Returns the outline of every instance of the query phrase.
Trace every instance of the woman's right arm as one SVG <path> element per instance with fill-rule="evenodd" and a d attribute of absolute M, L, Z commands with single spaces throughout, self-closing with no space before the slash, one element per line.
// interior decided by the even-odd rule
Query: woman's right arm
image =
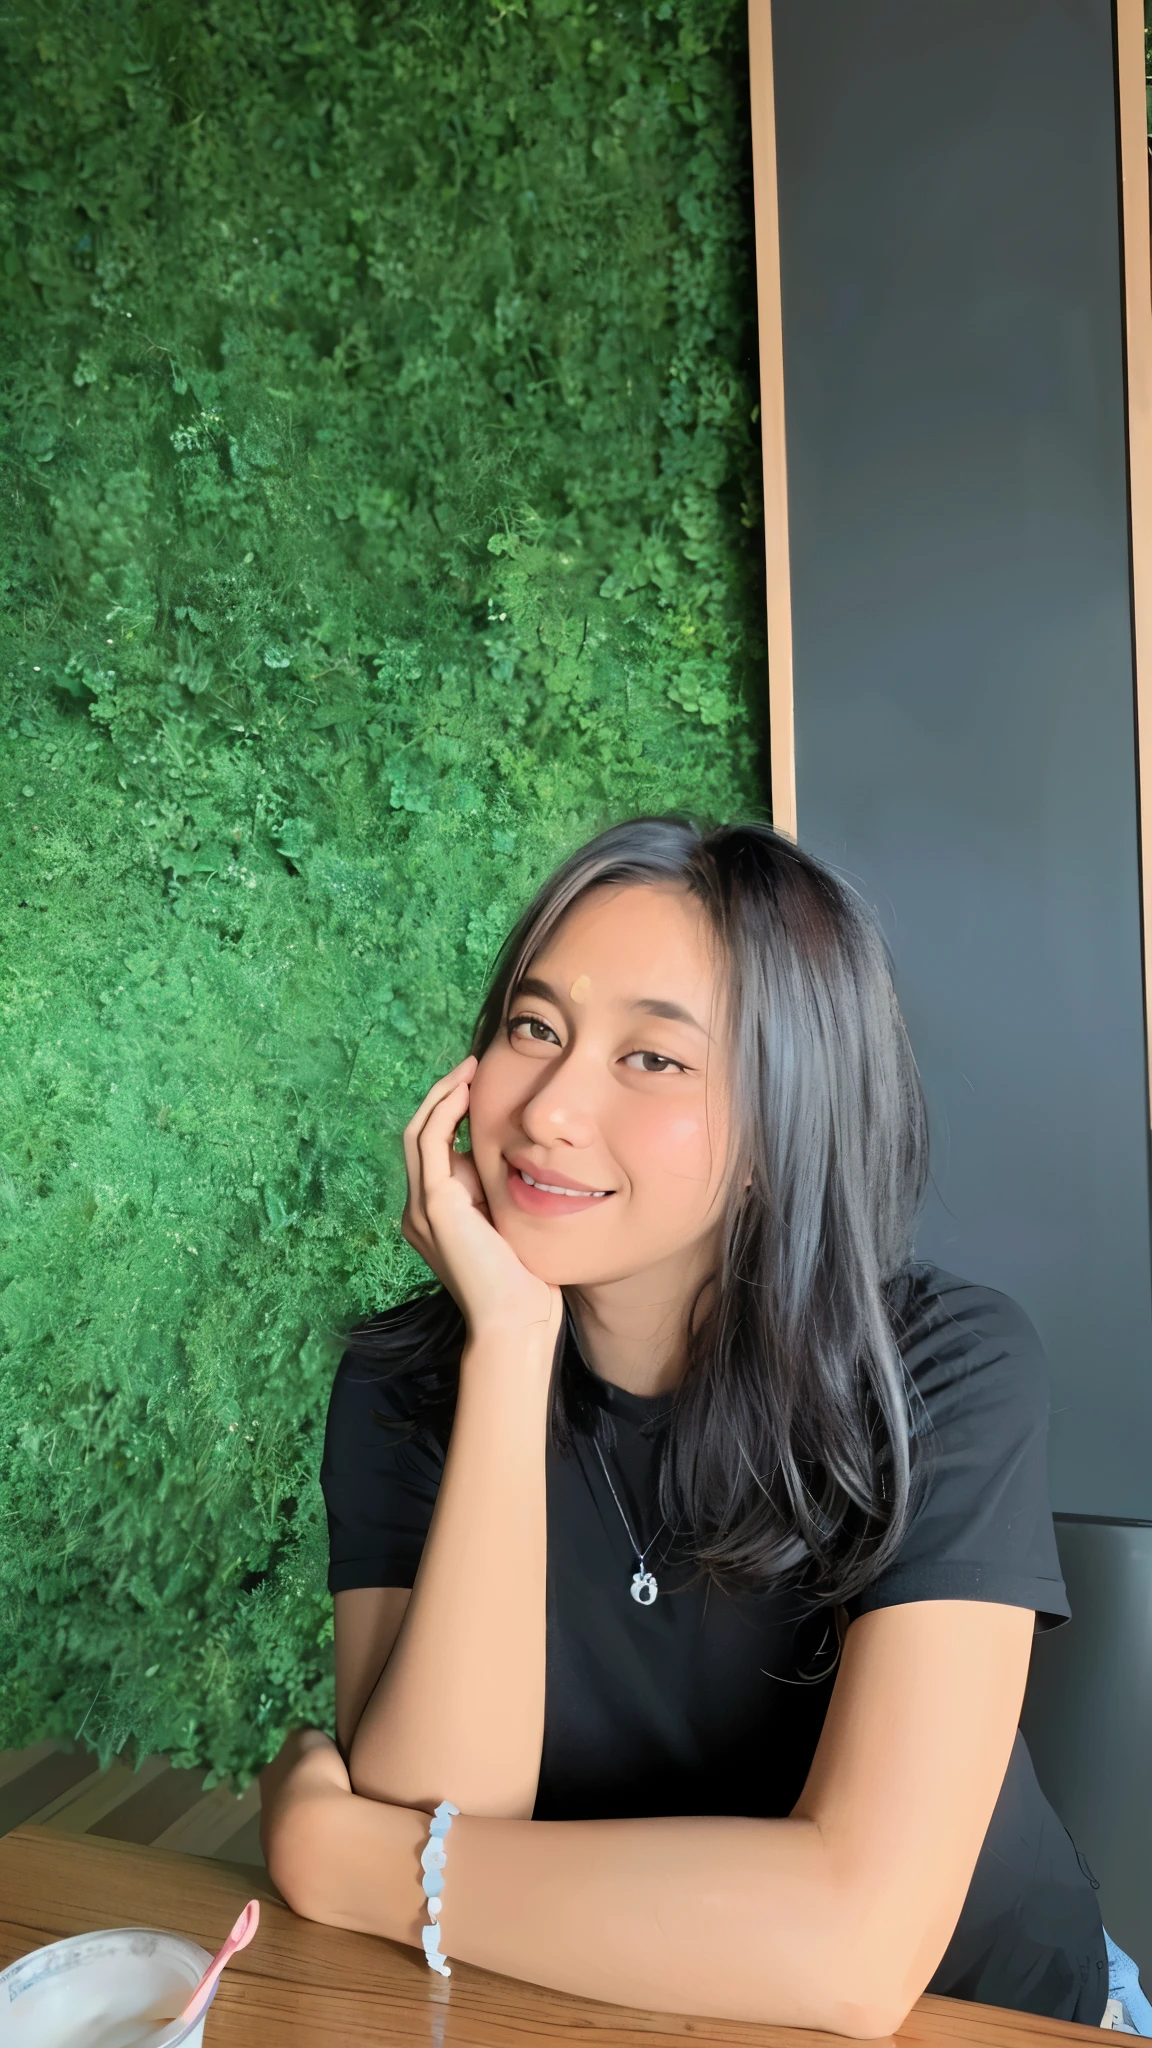
<path fill-rule="evenodd" d="M 467 1331 L 451 1440 L 419 1571 L 389 1654 L 351 1735 L 348 1766 L 355 1790 L 395 1805 L 432 1809 L 444 1797 L 469 1813 L 496 1817 L 530 1817 L 534 1805 L 543 1735 L 546 1559 L 545 1451 L 550 1380 L 563 1309 L 560 1291 L 528 1273 L 488 1220 L 472 1160 L 451 1151 L 454 1133 L 466 1110 L 472 1060 L 434 1087 L 404 1136 L 410 1186 L 404 1232 L 450 1289 L 464 1313 Z"/>

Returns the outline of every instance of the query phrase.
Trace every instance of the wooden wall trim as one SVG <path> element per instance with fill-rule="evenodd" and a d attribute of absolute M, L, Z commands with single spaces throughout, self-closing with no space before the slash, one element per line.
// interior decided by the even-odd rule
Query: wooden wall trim
<path fill-rule="evenodd" d="M 1152 237 L 1150 233 L 1148 138 L 1143 0 L 1116 0 L 1116 20 L 1124 278 L 1126 380 L 1136 725 L 1141 846 L 1141 876 L 1146 1032 L 1149 1066 L 1149 1102 L 1152 1106 Z"/>
<path fill-rule="evenodd" d="M 775 828 L 795 839 L 797 830 L 791 597 L 790 580 L 781 287 L 772 40 L 771 0 L 749 0 L 748 15 L 760 381 L 760 419 L 763 457 L 764 513 L 767 586 L 768 666 L 772 809 Z"/>

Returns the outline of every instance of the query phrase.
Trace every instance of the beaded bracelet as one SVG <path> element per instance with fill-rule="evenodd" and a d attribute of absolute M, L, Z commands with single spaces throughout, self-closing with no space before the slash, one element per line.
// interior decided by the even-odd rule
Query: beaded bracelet
<path fill-rule="evenodd" d="M 459 1808 L 448 1801 L 442 1801 L 436 1808 L 429 1826 L 429 1837 L 421 1856 L 421 1865 L 424 1873 L 422 1882 L 427 1901 L 429 1924 L 422 1929 L 422 1941 L 428 1966 L 447 1978 L 451 1973 L 449 1965 L 439 1948 L 440 1932 L 438 1917 L 441 1910 L 445 1862 L 445 1837 Z"/>

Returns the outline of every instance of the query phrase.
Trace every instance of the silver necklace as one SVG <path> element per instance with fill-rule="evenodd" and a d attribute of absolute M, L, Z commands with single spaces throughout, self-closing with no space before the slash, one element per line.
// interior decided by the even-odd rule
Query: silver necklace
<path fill-rule="evenodd" d="M 593 1443 L 600 1461 L 611 1494 L 620 1515 L 637 1561 L 637 1568 L 630 1585 L 631 1597 L 639 1604 L 647 1606 L 655 1602 L 659 1590 L 656 1578 L 646 1567 L 646 1557 L 667 1527 L 666 1518 L 643 1551 L 636 1539 L 612 1481 L 608 1468 L 598 1441 L 593 1437 Z"/>

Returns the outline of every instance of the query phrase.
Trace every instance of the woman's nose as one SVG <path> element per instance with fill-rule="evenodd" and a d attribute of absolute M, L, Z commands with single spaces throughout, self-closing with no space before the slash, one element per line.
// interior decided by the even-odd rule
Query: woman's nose
<path fill-rule="evenodd" d="M 561 1139 L 579 1148 L 595 1142 L 598 1126 L 594 1088 L 591 1077 L 582 1077 L 576 1064 L 565 1061 L 549 1073 L 522 1104 L 521 1123 L 527 1137 L 534 1142 L 546 1143 Z"/>

